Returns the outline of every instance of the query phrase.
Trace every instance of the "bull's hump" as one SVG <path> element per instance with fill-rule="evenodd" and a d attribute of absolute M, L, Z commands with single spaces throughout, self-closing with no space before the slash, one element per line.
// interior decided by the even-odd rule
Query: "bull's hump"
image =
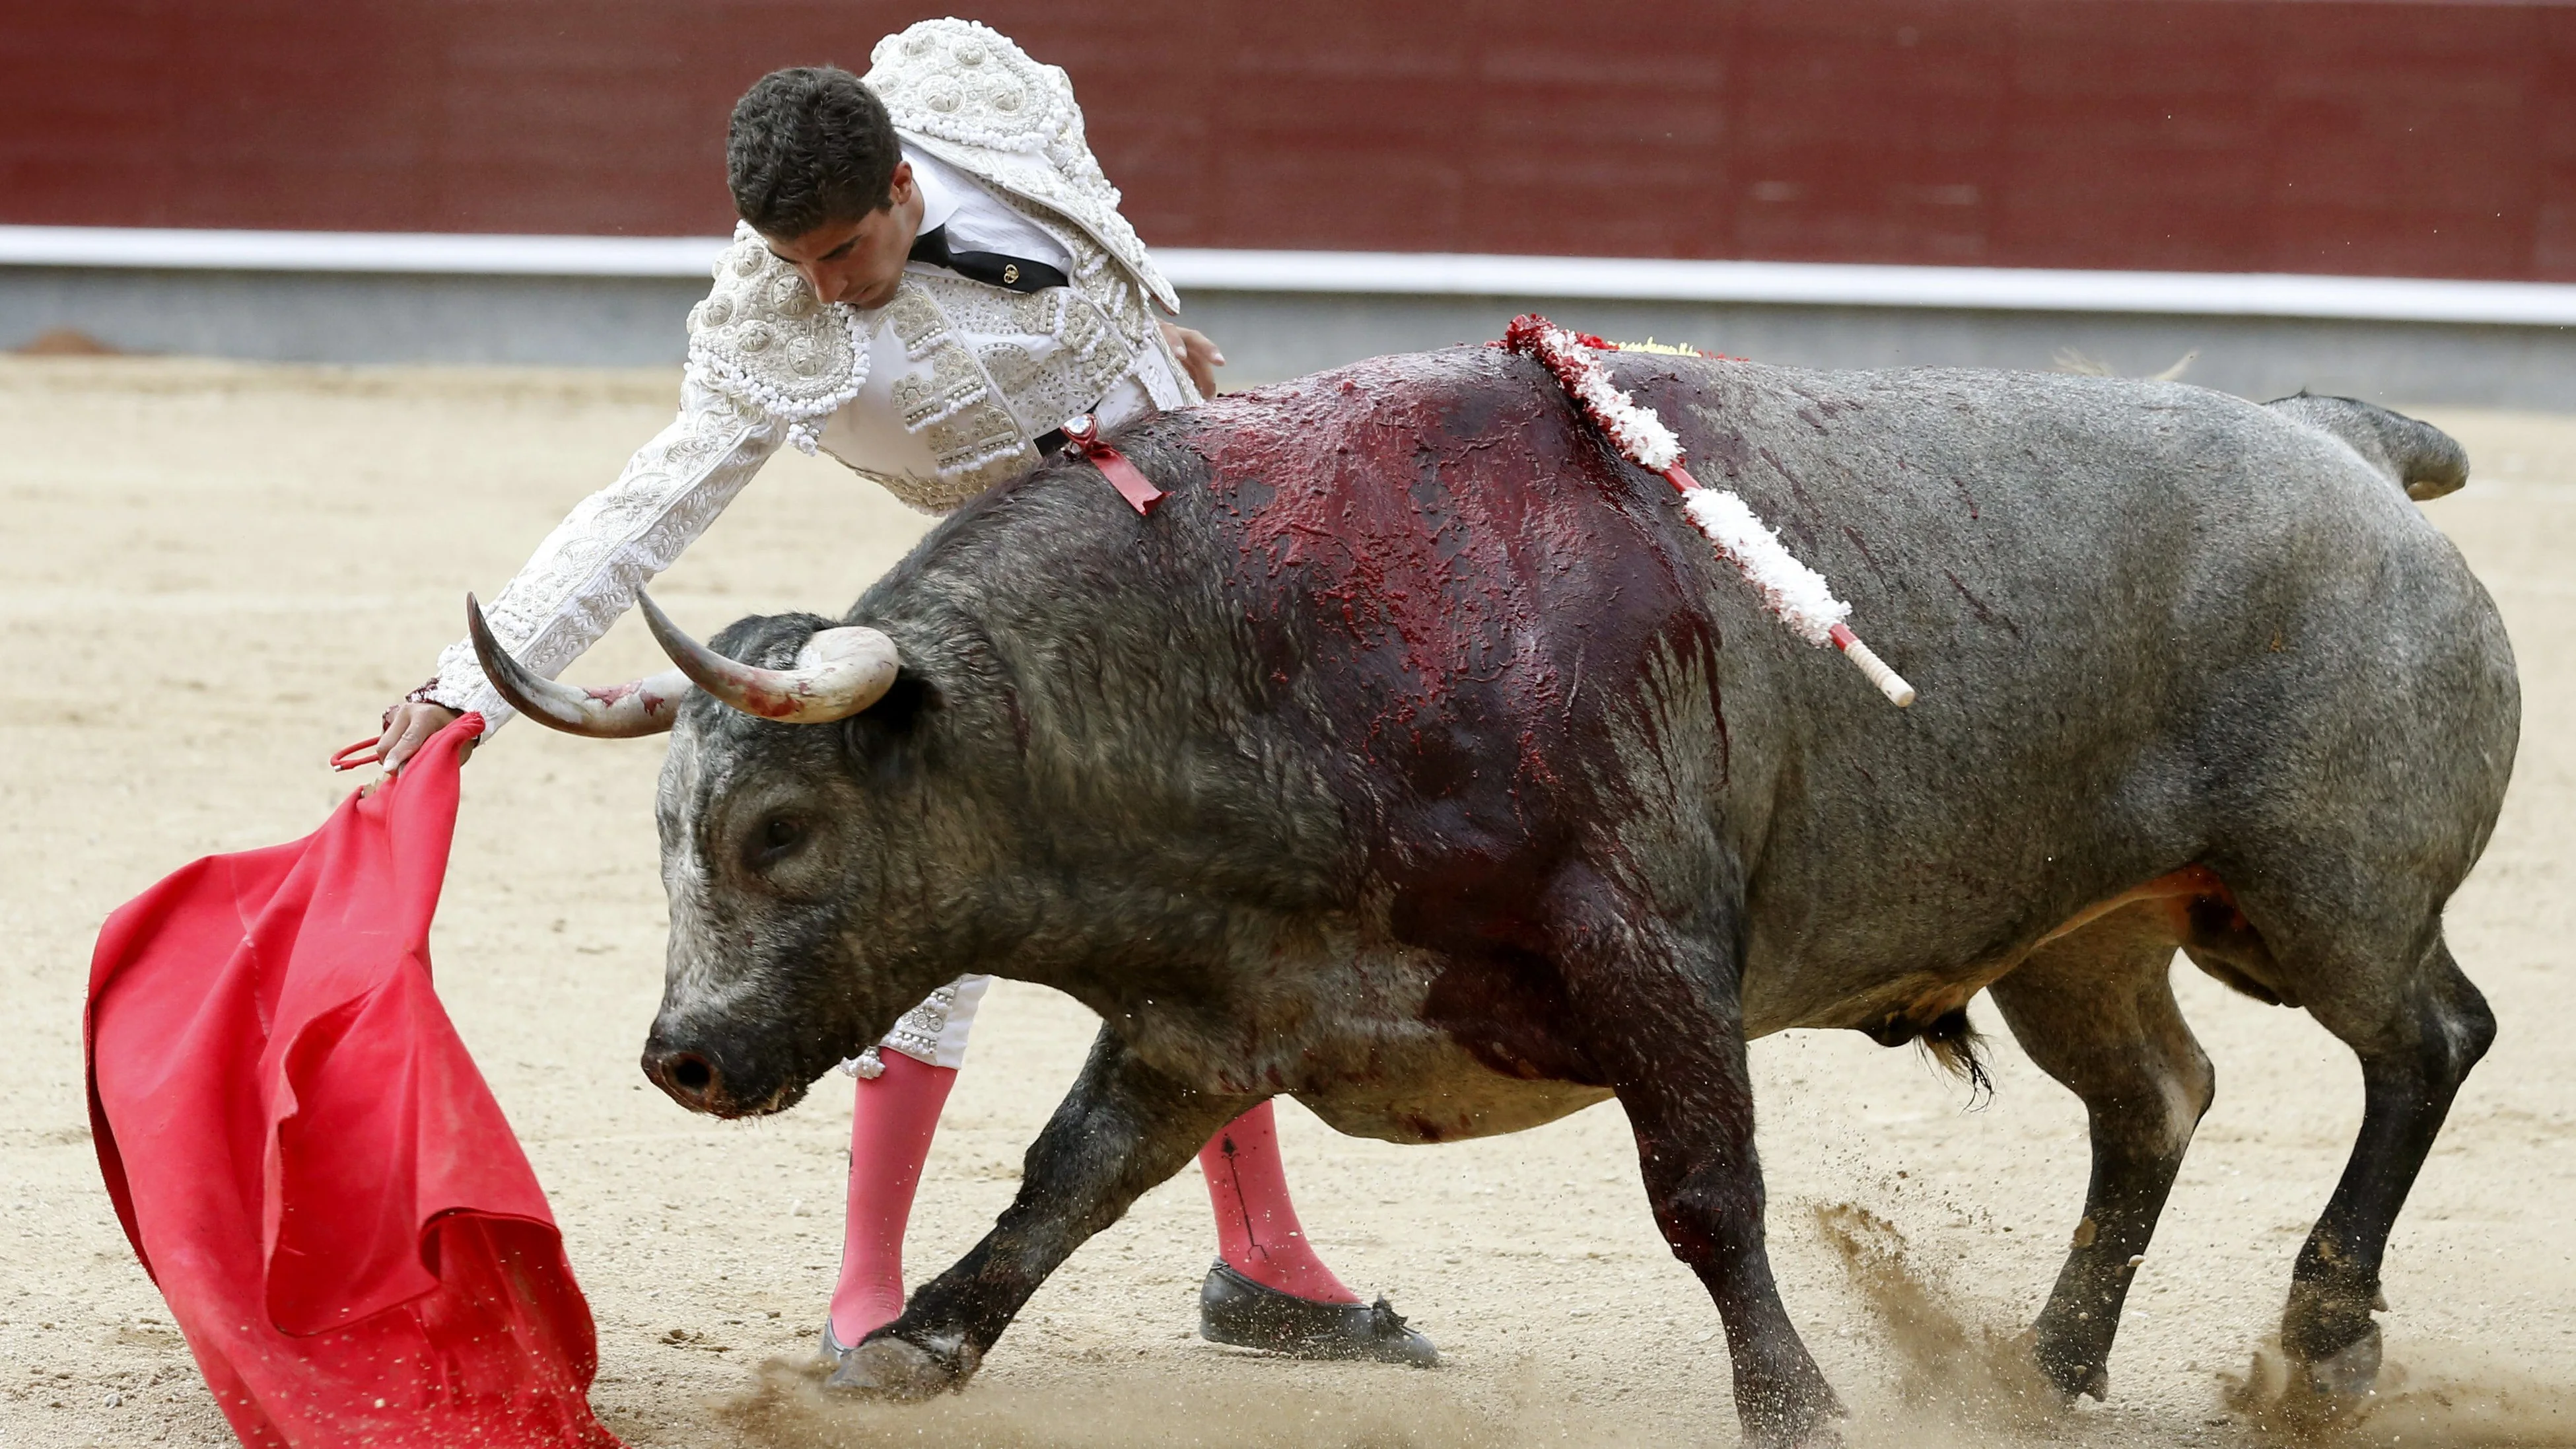
<path fill-rule="evenodd" d="M 1194 442 L 1209 464 L 1209 501 L 1232 519 L 1235 583 L 1255 612 L 1297 612 L 1312 629 L 1371 654 L 1400 656 L 1410 694 L 1437 693 L 1446 680 L 1498 678 L 1571 607 L 1634 608 L 1642 599 L 1631 576 L 1642 567 L 1670 594 L 1669 574 L 1635 516 L 1641 484 L 1608 455 L 1542 368 L 1490 348 L 1460 348 L 1381 359 L 1226 398 L 1206 409 Z"/>
<path fill-rule="evenodd" d="M 1526 413 L 1544 398 L 1547 374 L 1535 365 L 1491 347 L 1457 347 L 1434 352 L 1389 355 L 1263 387 L 1221 395 L 1196 411 L 1221 449 L 1251 463 L 1265 462 L 1271 448 L 1294 453 L 1319 444 L 1328 452 L 1376 421 L 1437 414 L 1448 432 L 1482 433 L 1490 429 L 1504 410 Z M 1247 448 L 1264 456 L 1246 456 Z"/>
<path fill-rule="evenodd" d="M 1201 412 L 1192 445 L 1208 461 L 1207 502 L 1220 522 L 1219 558 L 1272 697 L 1309 701 L 1332 741 L 1353 807 L 1376 816 L 1400 895 L 1416 886 L 1457 904 L 1462 881 L 1518 880 L 1506 895 L 1533 891 L 1512 864 L 1553 838 L 1554 822 L 1578 812 L 1565 762 L 1600 757 L 1598 715 L 1647 675 L 1652 660 L 1714 640 L 1714 629 L 1697 616 L 1708 553 L 1655 511 L 1669 505 L 1669 488 L 1611 454 L 1542 366 L 1492 349 L 1463 348 L 1369 362 L 1226 400 Z"/>
<path fill-rule="evenodd" d="M 1389 356 L 1224 398 L 1205 409 L 1195 443 L 1209 464 L 1208 490 L 1216 504 L 1240 523 L 1241 551 L 1273 579 L 1287 563 L 1356 575 L 1414 596 L 1410 583 L 1459 580 L 1470 563 L 1494 583 L 1519 577 L 1537 552 L 1588 542 L 1565 534 L 1565 524 L 1630 491 L 1543 369 L 1492 348 Z"/>

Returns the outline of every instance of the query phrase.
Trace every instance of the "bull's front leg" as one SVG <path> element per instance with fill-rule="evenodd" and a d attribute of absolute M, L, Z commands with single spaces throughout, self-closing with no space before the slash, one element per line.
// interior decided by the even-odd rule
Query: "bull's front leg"
<path fill-rule="evenodd" d="M 1209 1136 L 1260 1099 L 1200 1093 L 1141 1062 L 1104 1026 L 1077 1081 L 1026 1155 L 1021 1189 L 990 1232 L 956 1264 L 909 1296 L 903 1314 L 865 1338 L 830 1377 L 829 1387 L 877 1396 L 917 1400 L 962 1386 L 1038 1286 L 1088 1238 L 1118 1221 L 1137 1197 L 1185 1167 Z"/>
<path fill-rule="evenodd" d="M 1748 1443 L 1762 1447 L 1839 1443 L 1831 1421 L 1845 1412 L 1785 1312 L 1767 1256 L 1764 1235 L 1765 1190 L 1755 1153 L 1753 1104 L 1739 1002 L 1740 949 L 1726 918 L 1673 925 L 1586 870 L 1568 873 L 1553 894 L 1557 956 L 1582 1053 L 1606 1077 L 1631 1121 L 1652 1211 L 1672 1250 L 1706 1285 L 1722 1317 L 1731 1361 L 1735 1403 Z"/>

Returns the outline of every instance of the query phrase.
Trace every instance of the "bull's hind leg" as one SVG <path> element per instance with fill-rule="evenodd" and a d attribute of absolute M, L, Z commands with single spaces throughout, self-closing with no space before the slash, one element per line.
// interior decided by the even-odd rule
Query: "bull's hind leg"
<path fill-rule="evenodd" d="M 2365 1090 L 2364 1115 L 2354 1149 L 2336 1189 L 2297 1257 L 2280 1335 L 2293 1369 L 2293 1409 L 2324 1417 L 2356 1407 L 2374 1384 L 2380 1360 L 2380 1334 L 2370 1314 L 2381 1306 L 2380 1275 L 2388 1236 L 2463 1080 L 2494 1039 L 2495 1021 L 2482 996 L 2457 967 L 2434 927 L 2403 972 L 2374 971 L 2356 956 L 2303 963 L 2258 916 L 2287 969 L 2298 999 L 2360 1058 Z"/>
<path fill-rule="evenodd" d="M 1117 1221 L 1139 1195 L 1183 1169 L 1213 1132 L 1256 1104 L 1258 1099 L 1216 1096 L 1192 1089 L 1140 1062 L 1112 1032 L 1103 1028 L 1077 1081 L 1026 1155 L 1021 1188 L 992 1230 L 956 1264 L 914 1293 L 901 1316 L 869 1336 L 832 1375 L 831 1387 L 877 1396 L 915 1399 L 962 1385 L 1036 1289 L 1084 1241 Z"/>
<path fill-rule="evenodd" d="M 2197 1123 L 2213 1098 L 2213 1069 L 2177 1009 L 2169 981 L 2176 943 L 2145 910 L 2121 912 L 2040 948 L 1989 990 L 2013 1034 L 2033 1061 L 2082 1099 L 2089 1119 L 2093 1163 L 2083 1216 L 2049 1299 L 2033 1326 L 2033 1348 L 2039 1367 L 2063 1394 L 2107 1395 L 2107 1364 L 2137 1257 L 2145 1252 Z"/>
<path fill-rule="evenodd" d="M 1573 868 L 1560 879 L 1552 896 L 1556 964 L 1563 977 L 1576 1047 L 1615 1091 L 1632 1125 L 1651 1209 L 1675 1256 L 1690 1266 L 1712 1295 L 1726 1331 L 1738 1415 L 1750 1445 L 1779 1446 L 1836 1442 L 1830 1422 L 1843 1408 L 1806 1349 L 1780 1300 L 1764 1242 L 1764 1187 L 1755 1153 L 1753 1107 L 1739 1001 L 1740 959 L 1721 922 L 1706 922 L 1706 937 L 1674 930 L 1585 869 Z"/>

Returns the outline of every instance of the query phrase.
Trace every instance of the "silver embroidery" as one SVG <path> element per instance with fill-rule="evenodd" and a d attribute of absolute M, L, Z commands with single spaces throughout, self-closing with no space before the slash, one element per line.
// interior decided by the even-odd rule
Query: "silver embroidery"
<path fill-rule="evenodd" d="M 919 368 L 894 384 L 893 398 L 906 430 L 925 436 L 939 471 L 936 493 L 886 482 L 907 504 L 942 513 L 994 484 L 1026 474 L 1041 460 L 1029 435 L 1002 402 L 982 364 L 962 339 L 942 303 L 956 298 L 958 289 L 1015 296 L 968 280 L 909 275 L 886 313 L 911 362 L 928 365 L 926 378 Z"/>
<path fill-rule="evenodd" d="M 865 330 L 855 309 L 840 303 L 820 304 L 801 274 L 773 254 L 746 222 L 737 225 L 734 244 L 716 263 L 712 294 L 689 312 L 689 377 L 701 385 L 756 406 L 787 423 L 787 439 L 808 454 L 816 450 L 821 421 L 857 395 L 869 371 Z"/>
<path fill-rule="evenodd" d="M 531 559 L 483 610 L 499 643 L 537 672 L 551 679 L 608 630 L 648 579 L 668 568 L 749 481 L 779 442 L 779 428 L 758 409 L 702 387 L 688 387 L 680 416 L 634 455 L 615 482 L 582 501 L 538 547 Z M 426 696 L 450 709 L 481 712 L 494 730 L 514 715 L 480 670 L 469 641 L 459 640 L 441 653 L 436 684 Z"/>
<path fill-rule="evenodd" d="M 956 999 L 957 988 L 953 983 L 939 988 L 900 1018 L 880 1044 L 926 1061 L 935 1057 Z"/>
<path fill-rule="evenodd" d="M 842 1070 L 855 1077 L 871 1080 L 883 1074 L 883 1052 L 891 1050 L 928 1065 L 955 1068 L 961 1065 L 966 1038 L 991 977 L 970 974 L 942 987 L 906 1013 L 884 1037 L 857 1056 L 842 1063 Z"/>
<path fill-rule="evenodd" d="M 1177 358 L 1171 354 L 1151 305 L 1128 271 L 1088 235 L 1073 230 L 1038 206 L 1008 192 L 997 191 L 993 194 L 1056 238 L 1074 258 L 1069 272 L 1073 290 L 1083 297 L 1112 334 L 1126 344 L 1119 368 L 1110 381 L 1134 369 L 1135 357 L 1149 350 L 1160 354 L 1169 366 L 1164 369 L 1139 370 L 1156 407 L 1169 410 L 1203 401 Z"/>

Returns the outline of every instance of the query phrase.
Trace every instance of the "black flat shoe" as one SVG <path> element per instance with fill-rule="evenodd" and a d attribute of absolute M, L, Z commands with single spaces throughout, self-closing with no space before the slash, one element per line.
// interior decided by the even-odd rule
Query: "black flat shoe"
<path fill-rule="evenodd" d="M 1220 1260 L 1213 1265 L 1202 1286 L 1200 1336 L 1211 1342 L 1317 1360 L 1374 1361 L 1428 1368 L 1438 1364 L 1437 1348 L 1423 1335 L 1409 1328 L 1383 1296 L 1372 1305 L 1324 1303 L 1300 1298 L 1257 1283 Z"/>

